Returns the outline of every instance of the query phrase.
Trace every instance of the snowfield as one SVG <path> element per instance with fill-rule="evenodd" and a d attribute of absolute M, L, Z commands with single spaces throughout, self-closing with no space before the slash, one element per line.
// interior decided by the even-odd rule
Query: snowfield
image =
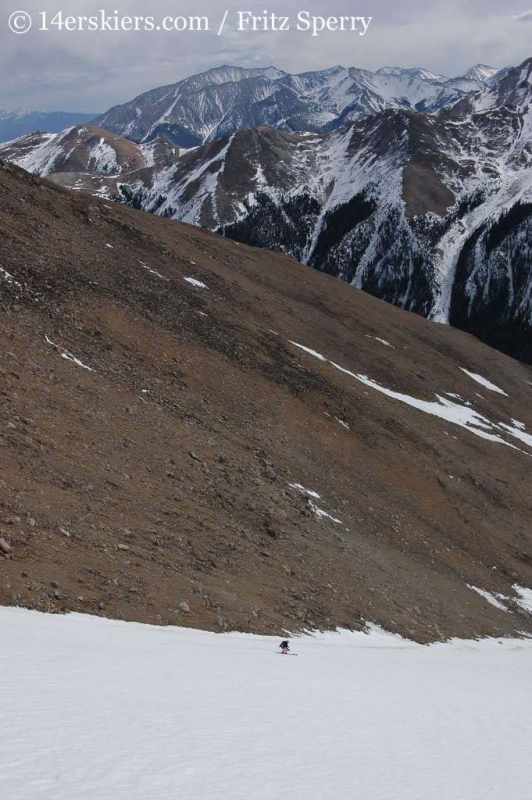
<path fill-rule="evenodd" d="M 278 654 L 279 638 L 146 626 L 75 615 L 55 616 L 0 608 L 2 712 L 0 732 L 0 796 L 9 800 L 277 800 L 285 795 L 298 800 L 496 800 L 530 797 L 532 721 L 532 641 L 451 642 L 426 648 L 372 628 L 369 635 L 343 632 L 302 637 L 291 643 L 297 659 Z"/>

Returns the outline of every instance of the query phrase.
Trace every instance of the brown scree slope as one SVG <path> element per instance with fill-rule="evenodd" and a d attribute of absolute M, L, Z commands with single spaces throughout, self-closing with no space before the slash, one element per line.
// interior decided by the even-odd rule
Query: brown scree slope
<path fill-rule="evenodd" d="M 514 450 L 393 399 L 290 343 L 301 343 L 356 374 L 363 374 L 394 391 L 436 403 L 436 394 L 455 393 L 492 421 L 520 420 L 532 430 L 532 371 L 461 332 L 427 322 L 280 255 L 246 248 L 201 230 L 65 191 L 0 161 L 0 536 L 10 548 L 0 559 L 0 603 L 56 611 L 75 610 L 140 621 L 265 632 L 341 626 L 356 628 L 368 620 L 424 642 L 445 637 L 532 632 L 532 618 L 510 602 L 511 614 L 493 607 L 467 585 L 515 597 L 513 585 L 532 586 L 530 447 L 510 437 Z M 503 388 L 508 396 L 489 391 L 471 380 L 460 367 L 479 373 Z M 317 500 L 290 486 L 296 483 L 321 495 Z M 186 276 L 204 283 L 207 289 L 186 282 Z"/>

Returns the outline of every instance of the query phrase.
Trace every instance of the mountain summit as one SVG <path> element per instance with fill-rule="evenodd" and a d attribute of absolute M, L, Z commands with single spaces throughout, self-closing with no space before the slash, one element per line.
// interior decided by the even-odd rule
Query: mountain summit
<path fill-rule="evenodd" d="M 470 68 L 462 77 L 481 83 L 486 83 L 497 75 L 501 70 L 479 63 Z"/>
<path fill-rule="evenodd" d="M 320 71 L 291 75 L 271 67 L 260 69 L 244 69 L 225 66 L 143 94 L 128 103 L 113 108 L 96 120 L 96 124 L 141 143 L 162 136 L 183 147 L 196 146 L 246 128 L 262 125 L 275 127 L 287 132 L 323 132 L 386 109 L 407 109 L 429 112 L 455 102 L 483 87 L 486 80 L 497 70 L 475 67 L 465 82 L 449 79 L 420 68 L 408 69 L 387 66 L 374 73 L 365 69 L 337 67 Z"/>

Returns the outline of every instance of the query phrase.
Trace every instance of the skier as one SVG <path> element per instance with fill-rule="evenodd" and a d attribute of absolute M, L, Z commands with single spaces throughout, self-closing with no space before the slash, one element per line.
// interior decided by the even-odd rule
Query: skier
<path fill-rule="evenodd" d="M 289 644 L 288 640 L 283 640 L 279 646 L 281 649 L 281 653 L 284 654 L 288 654 L 289 652 Z"/>

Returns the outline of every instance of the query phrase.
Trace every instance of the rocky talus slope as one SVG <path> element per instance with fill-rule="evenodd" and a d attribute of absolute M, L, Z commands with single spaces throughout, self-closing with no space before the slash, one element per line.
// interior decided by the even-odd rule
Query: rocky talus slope
<path fill-rule="evenodd" d="M 341 626 L 359 628 L 368 620 L 422 641 L 458 636 L 532 633 L 532 616 L 522 608 L 523 588 L 532 587 L 532 555 L 530 483 L 532 370 L 463 333 L 408 313 L 279 254 L 252 249 L 203 230 L 65 190 L 1 162 L 0 189 L 0 602 L 53 611 L 73 610 L 156 623 L 270 632 Z"/>

